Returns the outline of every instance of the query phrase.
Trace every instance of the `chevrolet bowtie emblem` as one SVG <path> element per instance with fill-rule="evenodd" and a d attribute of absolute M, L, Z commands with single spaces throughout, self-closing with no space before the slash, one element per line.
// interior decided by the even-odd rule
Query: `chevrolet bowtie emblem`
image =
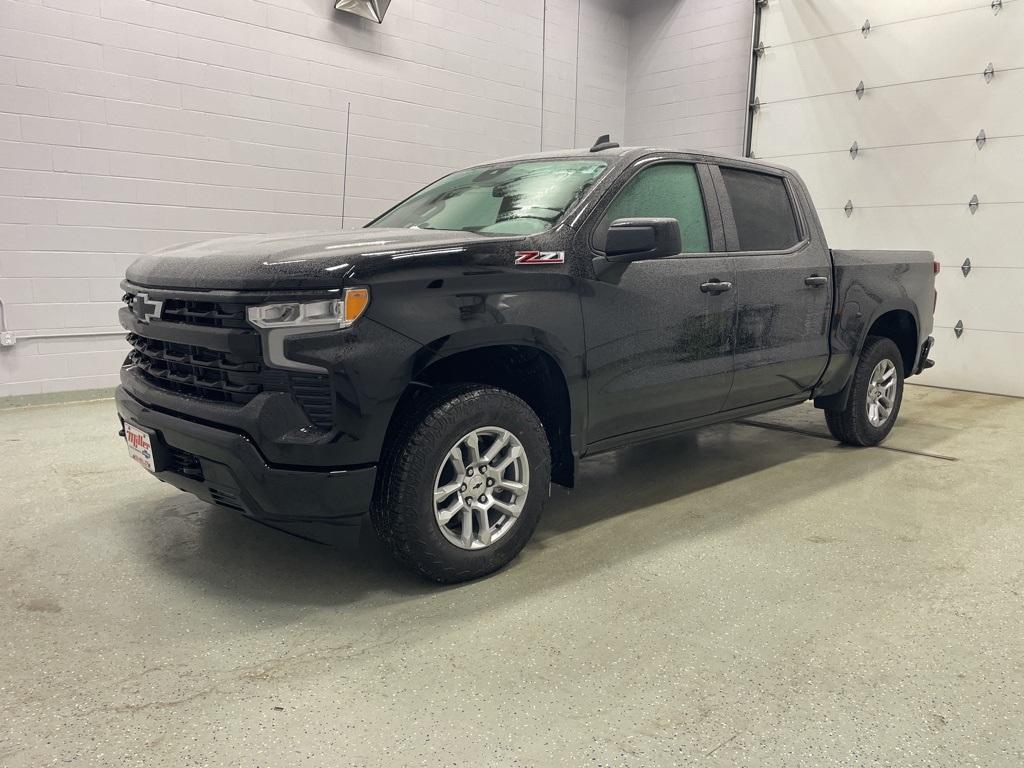
<path fill-rule="evenodd" d="M 133 314 L 143 322 L 148 322 L 154 319 L 160 319 L 163 305 L 163 301 L 151 300 L 147 294 L 143 293 L 138 293 L 134 298 L 132 305 Z"/>

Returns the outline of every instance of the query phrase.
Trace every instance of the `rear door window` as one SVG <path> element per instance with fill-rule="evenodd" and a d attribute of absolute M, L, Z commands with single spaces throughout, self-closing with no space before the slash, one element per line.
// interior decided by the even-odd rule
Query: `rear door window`
<path fill-rule="evenodd" d="M 644 168 L 626 184 L 613 201 L 595 232 L 594 246 L 600 251 L 604 251 L 608 228 L 615 220 L 625 218 L 675 218 L 680 224 L 684 253 L 702 253 L 710 251 L 708 228 L 703 199 L 695 165 L 686 163 L 663 163 Z"/>
<path fill-rule="evenodd" d="M 731 205 L 741 251 L 770 251 L 785 250 L 797 244 L 801 240 L 795 211 L 783 178 L 773 175 L 722 167 L 721 172 Z"/>

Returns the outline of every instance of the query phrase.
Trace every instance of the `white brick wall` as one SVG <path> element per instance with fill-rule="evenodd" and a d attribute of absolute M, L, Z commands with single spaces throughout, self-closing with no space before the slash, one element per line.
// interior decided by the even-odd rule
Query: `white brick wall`
<path fill-rule="evenodd" d="M 136 255 L 166 245 L 235 233 L 354 227 L 448 170 L 503 155 L 587 145 L 605 131 L 631 142 L 717 146 L 737 144 L 734 61 L 746 48 L 739 0 L 672 0 L 672 38 L 649 32 L 659 0 L 394 0 L 383 26 L 333 11 L 330 0 L 0 0 L 0 298 L 6 306 L 7 326 L 22 335 L 117 331 L 118 279 Z M 26 341 L 0 352 L 0 396 L 113 385 L 125 343 L 114 336 Z M 650 61 L 648 53 L 675 63 L 668 67 Z M 677 94 L 672 83 L 703 90 Z M 727 23 L 712 24 L 719 5 Z"/>
<path fill-rule="evenodd" d="M 680 149 L 700 149 L 738 155 L 742 154 L 744 121 L 748 92 L 752 16 L 754 4 L 751 0 L 646 0 L 633 3 L 630 32 L 629 61 L 629 87 L 627 97 L 626 137 L 629 143 Z"/>
<path fill-rule="evenodd" d="M 587 0 L 581 5 L 578 0 L 546 0 L 546 20 L 544 90 L 544 149 L 555 149 L 567 146 L 590 146 L 599 135 L 607 133 L 621 141 L 625 133 L 625 112 L 627 85 L 629 34 L 628 2 L 621 0 Z"/>

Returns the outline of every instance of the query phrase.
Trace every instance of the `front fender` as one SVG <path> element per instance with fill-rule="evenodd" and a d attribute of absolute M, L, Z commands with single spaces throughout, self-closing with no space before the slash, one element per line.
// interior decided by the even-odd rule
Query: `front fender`
<path fill-rule="evenodd" d="M 426 283 L 415 275 L 397 276 L 381 284 L 371 283 L 372 302 L 367 313 L 369 317 L 416 342 L 419 348 L 403 367 L 412 383 L 428 367 L 454 355 L 490 347 L 512 346 L 536 349 L 552 359 L 563 376 L 569 397 L 574 440 L 584 432 L 586 421 L 585 347 L 578 281 L 558 265 L 551 267 L 487 267 L 434 270 Z"/>

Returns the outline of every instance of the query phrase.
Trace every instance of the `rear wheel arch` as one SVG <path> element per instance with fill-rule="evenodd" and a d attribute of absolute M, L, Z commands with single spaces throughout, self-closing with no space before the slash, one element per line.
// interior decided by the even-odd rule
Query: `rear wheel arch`
<path fill-rule="evenodd" d="M 919 325 L 915 313 L 906 306 L 891 306 L 879 311 L 869 325 L 864 326 L 860 340 L 851 359 L 844 386 L 838 392 L 824 396 L 816 396 L 813 401 L 816 408 L 828 410 L 842 410 L 846 407 L 857 364 L 863 354 L 865 346 L 871 337 L 887 338 L 892 340 L 899 349 L 903 365 L 904 379 L 912 375 L 918 353 L 919 337 L 918 333 Z"/>
<path fill-rule="evenodd" d="M 848 397 L 842 408 L 826 408 L 825 413 L 826 422 L 831 434 L 842 443 L 859 446 L 870 446 L 879 444 L 892 430 L 899 412 L 902 399 L 904 378 L 901 373 L 898 358 L 902 355 L 896 342 L 889 337 L 872 335 L 867 338 L 847 387 Z"/>
<path fill-rule="evenodd" d="M 878 337 L 889 338 L 896 344 L 900 351 L 903 363 L 903 371 L 904 377 L 912 375 L 918 352 L 919 333 L 918 321 L 912 312 L 907 309 L 891 309 L 877 316 L 868 329 L 858 354 L 863 350 L 864 345 L 869 337 Z"/>

